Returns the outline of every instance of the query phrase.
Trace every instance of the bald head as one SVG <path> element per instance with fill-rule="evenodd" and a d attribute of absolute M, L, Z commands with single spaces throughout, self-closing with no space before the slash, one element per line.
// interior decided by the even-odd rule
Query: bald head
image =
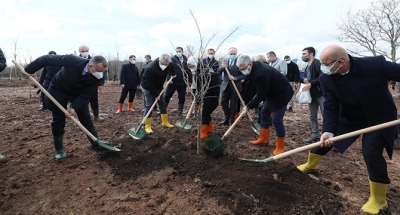
<path fill-rule="evenodd" d="M 350 59 L 349 59 L 347 51 L 342 47 L 338 45 L 330 45 L 323 49 L 323 50 L 320 55 L 320 61 L 322 65 L 329 67 L 335 67 L 330 70 L 334 71 L 336 68 L 340 67 L 338 71 L 337 72 L 338 74 L 342 74 L 348 71 L 350 67 Z"/>

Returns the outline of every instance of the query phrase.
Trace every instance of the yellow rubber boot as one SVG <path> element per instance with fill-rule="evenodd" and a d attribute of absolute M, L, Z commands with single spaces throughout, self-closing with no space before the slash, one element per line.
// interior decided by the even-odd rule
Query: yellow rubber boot
<path fill-rule="evenodd" d="M 168 114 L 161 114 L 162 123 L 162 127 L 163 126 L 170 128 L 174 127 L 173 125 L 168 122 Z"/>
<path fill-rule="evenodd" d="M 147 118 L 145 121 L 145 131 L 150 134 L 151 133 L 153 133 L 153 131 L 151 127 L 152 118 Z"/>
<path fill-rule="evenodd" d="M 388 204 L 386 200 L 387 184 L 373 182 L 369 179 L 370 189 L 370 197 L 367 203 L 364 204 L 361 209 L 364 212 L 371 214 L 378 214 L 380 210 L 385 210 L 388 206 Z"/>
<path fill-rule="evenodd" d="M 258 139 L 254 141 L 250 141 L 251 144 L 256 145 L 260 145 L 267 144 L 269 139 L 270 133 L 270 129 L 260 128 L 260 135 Z"/>
<path fill-rule="evenodd" d="M 276 148 L 273 153 L 274 157 L 275 156 L 284 152 L 284 142 L 285 138 L 283 138 L 277 137 L 276 140 Z"/>
<path fill-rule="evenodd" d="M 322 156 L 317 154 L 312 154 L 314 153 L 309 152 L 308 157 L 308 159 L 307 163 L 297 166 L 298 169 L 303 172 L 311 170 L 316 170 L 318 169 L 318 165 L 320 162 L 322 158 Z"/>

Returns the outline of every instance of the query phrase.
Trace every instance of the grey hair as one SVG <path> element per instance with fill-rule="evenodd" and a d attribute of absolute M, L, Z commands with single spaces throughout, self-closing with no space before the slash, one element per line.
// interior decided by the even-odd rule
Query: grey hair
<path fill-rule="evenodd" d="M 163 54 L 159 57 L 159 61 L 165 62 L 169 62 L 167 63 L 171 62 L 171 56 L 167 54 Z"/>
<path fill-rule="evenodd" d="M 242 65 L 246 65 L 246 66 L 252 63 L 252 61 L 248 55 L 240 55 L 237 60 L 236 66 L 239 67 Z"/>
<path fill-rule="evenodd" d="M 87 47 L 89 51 L 89 47 L 86 45 L 82 45 L 80 46 L 79 47 L 79 53 L 81 50 L 81 48 Z"/>
<path fill-rule="evenodd" d="M 107 64 L 108 64 L 106 59 L 102 56 L 95 56 L 91 58 L 89 62 L 89 64 L 95 67 L 96 66 L 100 63 L 101 63 L 103 67 L 107 68 Z"/>

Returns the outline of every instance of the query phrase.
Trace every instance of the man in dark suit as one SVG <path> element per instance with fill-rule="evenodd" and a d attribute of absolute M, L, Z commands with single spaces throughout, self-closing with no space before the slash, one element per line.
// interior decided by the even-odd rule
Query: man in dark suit
<path fill-rule="evenodd" d="M 164 94 L 159 95 L 163 88 L 167 75 L 170 74 L 174 79 L 175 75 L 175 71 L 174 66 L 171 61 L 171 57 L 167 54 L 162 54 L 160 57 L 150 63 L 147 68 L 145 72 L 141 81 L 141 85 L 142 91 L 145 97 L 146 109 L 144 113 L 146 115 L 155 101 L 157 100 L 157 102 L 161 115 L 162 122 L 162 126 L 170 128 L 175 127 L 168 122 L 168 116 L 167 112 L 164 98 Z M 149 117 L 145 121 L 145 129 L 147 133 L 153 133 L 151 125 L 152 120 L 150 112 Z"/>
<path fill-rule="evenodd" d="M 183 113 L 184 101 L 185 103 L 186 90 L 187 86 L 185 80 L 191 84 L 192 82 L 192 75 L 190 71 L 187 66 L 187 58 L 183 53 L 183 48 L 181 47 L 177 47 L 176 50 L 176 54 L 172 59 L 172 63 L 175 69 L 176 77 L 174 79 L 172 84 L 168 85 L 166 91 L 165 95 L 165 99 L 166 107 L 168 107 L 168 105 L 175 91 L 178 91 L 178 116 L 184 116 Z M 167 79 L 171 78 L 171 74 L 168 74 Z"/>
<path fill-rule="evenodd" d="M 136 64 L 136 56 L 134 55 L 130 55 L 129 57 L 129 61 L 127 64 L 123 64 L 121 68 L 120 77 L 120 85 L 122 89 L 121 95 L 119 101 L 117 114 L 122 112 L 123 104 L 127 96 L 127 95 L 129 91 L 128 110 L 129 111 L 134 111 L 133 106 L 133 102 L 137 88 L 140 88 L 140 82 L 138 68 L 135 64 Z"/>
<path fill-rule="evenodd" d="M 26 66 L 25 71 L 30 74 L 32 74 L 46 66 L 61 66 L 63 67 L 54 77 L 47 91 L 65 108 L 66 108 L 70 116 L 77 115 L 81 124 L 98 139 L 98 134 L 91 120 L 88 107 L 89 99 L 96 92 L 104 72 L 107 67 L 107 62 L 105 58 L 101 56 L 96 56 L 89 60 L 73 55 L 45 55 L 37 59 Z M 46 96 L 45 100 L 47 108 L 52 111 L 53 119 L 51 123 L 53 139 L 56 153 L 56 161 L 67 157 L 63 147 L 63 139 L 66 115 L 50 100 Z M 92 146 L 97 148 L 98 144 L 89 138 Z M 67 108 L 68 101 L 72 104 Z"/>
<path fill-rule="evenodd" d="M 284 58 L 285 62 L 286 60 L 287 68 L 287 73 L 286 77 L 291 85 L 293 90 L 297 89 L 300 81 L 299 74 L 299 70 L 298 65 L 291 61 L 291 60 L 290 56 L 286 55 Z M 294 103 L 294 99 L 292 98 L 289 104 L 289 107 L 288 112 L 292 112 L 293 111 Z"/>
<path fill-rule="evenodd" d="M 221 93 L 221 105 L 223 109 L 225 118 L 220 124 L 227 125 L 231 124 L 235 121 L 235 117 L 237 108 L 238 96 L 236 91 L 233 86 L 231 81 L 233 80 L 239 92 L 242 90 L 242 85 L 241 81 L 246 77 L 239 70 L 239 69 L 236 65 L 237 50 L 235 47 L 231 47 L 228 52 L 229 56 L 229 59 L 223 63 L 221 67 L 217 72 L 223 74 L 223 79 L 222 83 L 220 87 Z M 226 66 L 228 68 L 230 75 L 227 74 L 225 70 Z"/>
<path fill-rule="evenodd" d="M 260 115 L 261 120 L 260 129 L 260 137 L 255 141 L 250 141 L 251 144 L 259 145 L 268 144 L 270 133 L 270 118 L 271 112 L 274 112 L 273 117 L 273 122 L 276 132 L 276 148 L 273 152 L 273 155 L 277 155 L 283 153 L 284 151 L 285 129 L 283 123 L 283 118 L 286 110 L 286 106 L 292 97 L 294 92 L 285 76 L 276 69 L 262 62 L 255 61 L 251 61 L 250 57 L 246 55 L 240 55 L 237 61 L 237 65 L 239 69 L 253 84 L 256 88 L 256 96 L 242 109 L 245 115 L 249 109 L 254 109 L 263 101 L 263 106 Z"/>
<path fill-rule="evenodd" d="M 320 139 L 322 143 L 320 147 L 315 148 L 310 151 L 308 157 L 308 162 L 297 167 L 300 171 L 316 170 L 321 159 L 334 145 L 342 154 L 358 137 L 358 136 L 333 143 L 330 138 L 357 130 L 376 125 L 397 119 L 397 110 L 387 85 L 388 80 L 400 81 L 400 65 L 388 61 L 382 56 L 359 58 L 348 55 L 346 50 L 337 45 L 332 45 L 325 48 L 320 55 L 321 65 L 321 69 L 324 74 L 320 76 L 320 81 L 323 94 L 325 98 L 324 107 L 324 111 L 323 134 Z M 364 134 L 362 138 L 362 153 L 368 170 L 370 189 L 370 200 L 362 207 L 362 211 L 372 214 L 378 214 L 379 210 L 387 208 L 386 194 L 387 187 L 390 182 L 387 171 L 387 165 L 382 153 L 385 148 L 390 159 L 392 156 L 394 139 L 398 137 L 396 127 L 387 128 Z"/>
<path fill-rule="evenodd" d="M 107 71 L 108 70 L 104 71 L 103 77 L 100 83 L 99 82 L 98 90 L 95 94 L 93 94 L 91 98 L 89 100 L 93 113 L 95 120 L 101 121 L 104 120 L 99 114 L 99 110 L 98 91 L 102 90 L 102 86 L 103 86 L 105 82 L 105 78 Z M 89 47 L 85 45 L 81 45 L 79 48 L 80 55 L 79 56 L 89 60 L 92 58 L 89 53 Z"/>
<path fill-rule="evenodd" d="M 39 81 L 40 84 L 47 90 L 53 78 L 57 72 L 61 70 L 62 67 L 60 66 L 46 66 L 42 71 Z M 42 104 L 39 108 L 38 110 L 42 110 L 47 109 L 45 102 L 45 95 L 42 91 L 41 96 Z M 56 55 L 56 52 L 52 51 L 51 51 L 47 54 L 52 55 Z"/>

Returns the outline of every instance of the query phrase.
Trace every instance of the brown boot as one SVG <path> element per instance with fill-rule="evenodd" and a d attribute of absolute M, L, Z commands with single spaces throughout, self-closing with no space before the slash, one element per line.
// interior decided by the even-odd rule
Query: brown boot
<path fill-rule="evenodd" d="M 208 136 L 208 132 L 207 134 L 208 130 L 208 125 L 206 125 L 202 124 L 201 127 L 200 134 L 200 138 L 202 139 L 206 139 Z M 198 138 L 197 134 L 196 137 L 197 138 Z"/>
<path fill-rule="evenodd" d="M 124 103 L 118 103 L 118 109 L 116 113 L 118 114 L 122 112 L 123 104 Z"/>
<path fill-rule="evenodd" d="M 207 133 L 213 133 L 213 125 L 212 121 L 210 121 L 208 126 L 208 130 Z"/>
<path fill-rule="evenodd" d="M 128 102 L 128 111 L 134 111 L 133 106 L 133 102 Z"/>
<path fill-rule="evenodd" d="M 270 129 L 260 128 L 260 135 L 258 139 L 254 141 L 250 141 L 251 144 L 255 145 L 259 145 L 268 144 L 268 142 L 270 134 Z"/>
<path fill-rule="evenodd" d="M 276 148 L 273 153 L 274 157 L 275 156 L 284 152 L 284 142 L 285 138 L 283 138 L 277 137 L 276 140 Z"/>

